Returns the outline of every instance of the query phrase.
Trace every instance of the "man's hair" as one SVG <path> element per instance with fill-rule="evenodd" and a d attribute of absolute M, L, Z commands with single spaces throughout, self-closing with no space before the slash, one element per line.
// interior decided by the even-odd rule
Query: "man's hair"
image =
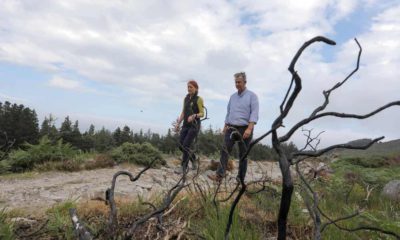
<path fill-rule="evenodd" d="M 240 73 L 235 73 L 234 75 L 235 79 L 238 78 L 243 78 L 245 82 L 247 81 L 246 78 L 246 73 L 244 72 L 238 72 Z"/>

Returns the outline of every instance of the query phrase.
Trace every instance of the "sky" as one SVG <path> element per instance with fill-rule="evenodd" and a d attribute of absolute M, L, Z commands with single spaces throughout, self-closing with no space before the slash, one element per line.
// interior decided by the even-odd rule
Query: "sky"
<path fill-rule="evenodd" d="M 223 127 L 229 96 L 235 92 L 233 73 L 245 71 L 247 76 L 247 88 L 258 95 L 260 106 L 259 120 L 254 131 L 255 138 L 268 131 L 279 113 L 279 107 L 290 83 L 291 76 L 287 69 L 297 50 L 309 39 L 321 35 L 336 41 L 336 46 L 317 43 L 308 48 L 298 61 L 296 68 L 303 81 L 303 88 L 284 123 L 285 127 L 279 130 L 280 136 L 297 122 L 309 116 L 324 100 L 322 92 L 342 80 L 355 68 L 358 51 L 354 38 L 358 39 L 363 49 L 359 71 L 344 85 L 332 93 L 327 111 L 365 114 L 389 102 L 400 100 L 400 72 L 396 71 L 400 64 L 400 0 L 311 0 L 303 1 L 255 0 L 155 1 L 99 0 L 95 1 L 81 0 L 54 1 L 46 0 L 0 0 L 0 100 L 21 104 L 36 110 L 40 122 L 50 114 L 56 117 L 58 127 L 66 116 L 79 121 L 80 131 L 86 131 L 92 122 L 98 130 L 103 126 L 112 131 L 117 127 L 127 125 L 136 133 L 141 129 L 165 134 L 182 109 L 182 101 L 187 92 L 186 82 L 194 78 L 199 84 L 199 94 L 204 100 L 210 119 L 203 122 L 203 128 L 219 129 Z M 394 107 L 366 120 L 340 119 L 331 117 L 315 121 L 305 126 L 316 135 L 322 131 L 320 147 L 347 142 L 355 139 L 385 136 L 385 141 L 399 138 L 400 107 Z M 290 140 L 300 147 L 306 142 L 305 133 L 299 130 Z M 262 142 L 270 145 L 270 137 Z"/>

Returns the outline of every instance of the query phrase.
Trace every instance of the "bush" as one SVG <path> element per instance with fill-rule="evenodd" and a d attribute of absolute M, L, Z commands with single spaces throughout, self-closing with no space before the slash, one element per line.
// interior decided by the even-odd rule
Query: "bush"
<path fill-rule="evenodd" d="M 3 160 L 4 161 L 0 161 L 0 175 L 3 174 L 4 174 L 11 171 L 11 165 L 9 161 Z"/>
<path fill-rule="evenodd" d="M 78 152 L 68 143 L 64 144 L 60 139 L 55 145 L 50 141 L 47 136 L 43 136 L 37 145 L 28 144 L 24 144 L 24 149 L 19 149 L 11 152 L 8 157 L 8 161 L 11 165 L 11 171 L 16 172 L 32 169 L 35 165 L 42 164 L 46 162 L 59 161 L 64 161 L 73 158 Z"/>
<path fill-rule="evenodd" d="M 56 162 L 55 167 L 55 169 L 61 171 L 65 171 L 70 172 L 77 171 L 81 170 L 81 165 L 79 161 L 76 161 L 72 159 L 70 160 L 63 161 L 59 162 Z"/>
<path fill-rule="evenodd" d="M 386 166 L 389 164 L 388 159 L 387 157 L 383 156 L 371 156 L 367 157 L 348 157 L 343 160 L 349 161 L 351 164 L 358 165 L 363 167 L 372 168 L 377 168 Z"/>
<path fill-rule="evenodd" d="M 90 170 L 100 168 L 105 168 L 112 167 L 115 165 L 115 161 L 109 155 L 105 154 L 97 154 L 93 160 L 91 160 L 87 161 L 84 166 L 85 169 Z"/>
<path fill-rule="evenodd" d="M 20 149 L 12 152 L 10 154 L 8 158 L 8 162 L 10 163 L 11 171 L 16 172 L 18 172 L 29 169 L 32 169 L 34 165 L 34 163 L 33 159 L 28 152 Z"/>
<path fill-rule="evenodd" d="M 162 157 L 161 152 L 149 143 L 146 142 L 141 144 L 137 143 L 130 143 L 126 142 L 119 147 L 115 149 L 111 154 L 113 159 L 118 163 L 127 162 L 147 166 L 154 160 L 157 160 L 154 164 L 155 166 L 160 164 L 165 166 L 166 162 Z"/>

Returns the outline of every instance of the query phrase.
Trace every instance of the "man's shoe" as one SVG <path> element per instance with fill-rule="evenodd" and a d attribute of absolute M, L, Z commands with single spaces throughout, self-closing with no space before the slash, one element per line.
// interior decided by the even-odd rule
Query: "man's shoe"
<path fill-rule="evenodd" d="M 223 177 L 219 175 L 215 174 L 216 175 L 207 175 L 208 178 L 215 182 L 219 182 L 218 183 L 222 181 Z"/>

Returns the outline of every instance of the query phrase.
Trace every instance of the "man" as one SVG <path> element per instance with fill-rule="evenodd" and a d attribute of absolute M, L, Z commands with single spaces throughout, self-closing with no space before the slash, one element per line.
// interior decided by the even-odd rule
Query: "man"
<path fill-rule="evenodd" d="M 227 112 L 225 120 L 225 125 L 223 129 L 224 137 L 224 146 L 221 152 L 220 163 L 215 175 L 209 175 L 208 177 L 213 180 L 219 182 L 225 177 L 229 154 L 230 154 L 234 146 L 235 142 L 238 142 L 239 150 L 239 160 L 240 158 L 238 177 L 244 179 L 247 168 L 247 159 L 242 159 L 247 149 L 252 138 L 254 126 L 258 122 L 259 105 L 257 95 L 246 88 L 246 73 L 241 72 L 234 74 L 235 84 L 236 88 L 238 91 L 231 95 L 227 108 Z"/>

